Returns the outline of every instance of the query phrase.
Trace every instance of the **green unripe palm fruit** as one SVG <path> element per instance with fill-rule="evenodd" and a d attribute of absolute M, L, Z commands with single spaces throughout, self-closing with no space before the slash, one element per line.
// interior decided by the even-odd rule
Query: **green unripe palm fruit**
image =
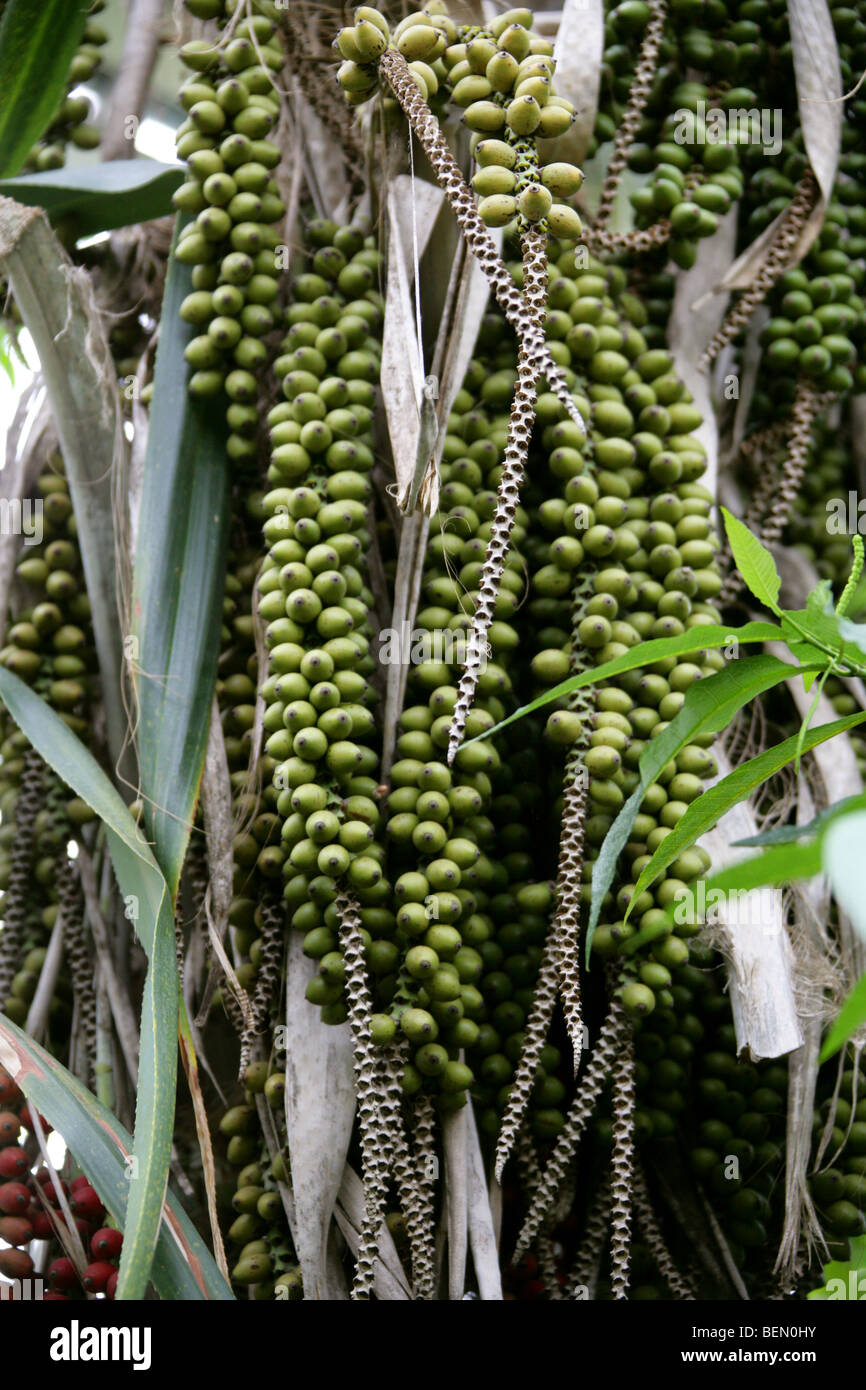
<path fill-rule="evenodd" d="M 486 100 L 477 100 L 466 108 L 464 118 L 467 126 L 474 131 L 492 134 L 502 129 L 506 122 L 506 114 L 501 107 L 494 102 Z"/>
<path fill-rule="evenodd" d="M 476 145 L 474 155 L 476 162 L 484 168 L 493 165 L 508 169 L 513 169 L 516 163 L 516 152 L 514 147 L 503 141 L 492 139 L 484 139 Z"/>
<path fill-rule="evenodd" d="M 408 62 L 427 59 L 437 46 L 439 42 L 439 31 L 427 23 L 417 23 L 406 29 L 397 40 L 397 49 Z"/>
<path fill-rule="evenodd" d="M 583 182 L 583 172 L 572 164 L 561 162 L 545 165 L 541 172 L 541 182 L 556 198 L 568 198 L 578 192 Z"/>
<path fill-rule="evenodd" d="M 655 1008 L 656 1000 L 652 989 L 641 983 L 633 982 L 624 987 L 621 997 L 623 1006 L 630 1017 L 639 1018 L 647 1015 Z"/>
<path fill-rule="evenodd" d="M 582 223 L 578 213 L 572 208 L 560 203 L 553 203 L 547 215 L 548 227 L 552 235 L 565 239 L 576 239 L 580 237 L 582 230 Z"/>
<path fill-rule="evenodd" d="M 505 121 L 512 132 L 519 136 L 529 136 L 537 130 L 541 122 L 541 108 L 535 98 L 529 94 L 511 101 L 505 111 Z"/>
<path fill-rule="evenodd" d="M 538 222 L 547 216 L 552 204 L 552 197 L 548 190 L 539 183 L 529 183 L 521 192 L 517 200 L 520 213 L 526 220 L 532 223 Z"/>
<path fill-rule="evenodd" d="M 570 129 L 573 119 L 573 114 L 555 99 L 549 101 L 540 111 L 539 121 L 535 132 L 538 138 L 553 139 L 564 134 Z"/>
<path fill-rule="evenodd" d="M 473 177 L 472 184 L 474 191 L 482 198 L 512 193 L 517 183 L 516 175 L 510 170 L 495 164 L 491 164 L 478 170 Z"/>
<path fill-rule="evenodd" d="M 517 200 L 512 196 L 501 194 L 483 197 L 478 204 L 478 212 L 485 224 L 491 227 L 499 227 L 504 226 L 513 219 L 517 211 Z"/>

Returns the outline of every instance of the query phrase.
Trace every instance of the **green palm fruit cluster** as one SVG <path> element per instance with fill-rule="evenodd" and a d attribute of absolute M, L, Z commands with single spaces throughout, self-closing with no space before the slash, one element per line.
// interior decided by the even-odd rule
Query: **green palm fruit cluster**
<path fill-rule="evenodd" d="M 345 884 L 361 903 L 365 942 L 374 975 L 392 975 L 397 953 L 387 940 L 391 924 L 383 909 L 391 891 L 383 872 L 384 848 L 376 838 L 379 825 L 375 704 L 370 614 L 374 599 L 365 578 L 365 554 L 370 542 L 367 513 L 373 457 L 371 427 L 380 352 L 381 301 L 376 288 L 381 257 L 363 228 L 318 221 L 308 227 L 308 270 L 297 276 L 286 315 L 288 332 L 275 367 L 285 399 L 268 413 L 271 445 L 270 489 L 259 502 L 268 552 L 257 585 L 257 602 L 269 652 L 268 676 L 263 692 L 266 703 L 263 774 L 273 782 L 280 837 L 257 857 L 259 871 L 280 882 L 292 925 L 305 933 L 304 951 L 319 962 L 319 972 L 308 988 L 308 999 L 323 1006 L 323 1018 L 336 1024 L 346 1017 L 335 901 L 339 885 Z"/>
<path fill-rule="evenodd" d="M 549 266 L 548 341 L 569 380 L 580 410 L 593 424 L 586 444 L 550 393 L 538 397 L 536 436 L 544 474 L 530 462 L 531 477 L 545 480 L 537 521 L 525 546 L 531 569 L 527 640 L 533 647 L 534 694 L 566 678 L 574 655 L 591 665 L 614 659 L 642 641 L 686 631 L 688 627 L 719 621 L 713 602 L 720 588 L 710 494 L 697 482 L 705 467 L 704 452 L 692 434 L 701 419 L 664 351 L 648 348 L 643 334 L 617 305 L 634 312 L 622 269 L 591 260 L 587 272 L 568 248 Z M 652 955 L 628 986 L 627 1003 L 635 1013 L 652 1006 L 651 987 L 638 976 L 662 979 L 665 971 L 685 958 L 685 941 L 672 934 L 666 906 L 709 866 L 703 850 L 684 853 L 665 880 L 632 906 L 632 920 L 622 920 L 640 869 L 717 769 L 705 736 L 686 748 L 646 792 L 620 878 L 605 905 L 594 948 L 602 957 L 625 959 L 648 945 Z M 588 786 L 586 897 L 593 861 L 615 815 L 638 782 L 637 765 L 644 745 L 676 715 L 692 682 L 720 668 L 722 657 L 709 651 L 683 662 L 669 659 L 648 671 L 629 672 L 597 689 L 592 730 L 586 730 L 581 715 L 561 706 L 547 717 L 546 732 L 551 744 L 566 749 L 586 733 L 589 745 L 584 757 Z M 577 574 L 586 588 L 575 625 L 573 593 Z M 684 924 L 678 931 L 691 935 L 696 928 Z"/>
<path fill-rule="evenodd" d="M 259 791 L 251 774 L 258 672 L 253 611 L 255 581 L 261 561 L 257 544 L 243 532 L 256 530 L 256 520 L 249 516 L 240 519 L 242 530 L 228 563 L 223 611 L 220 668 L 217 691 L 232 793 L 232 811 L 235 828 L 233 894 L 228 915 L 237 954 L 236 975 L 241 986 L 253 996 L 262 962 L 262 904 L 275 898 L 274 874 L 261 871 L 259 857 L 268 866 L 267 850 L 278 842 L 279 828 L 273 788 L 266 782 Z M 248 510 L 255 511 L 254 498 Z"/>
<path fill-rule="evenodd" d="M 826 429 L 814 438 L 813 451 L 800 493 L 793 503 L 791 518 L 786 533 L 786 540 L 800 551 L 813 565 L 820 578 L 829 579 L 837 596 L 841 593 L 849 571 L 851 549 L 848 531 L 850 491 L 856 489 L 854 464 L 848 440 Z"/>
<path fill-rule="evenodd" d="M 842 1073 L 822 1071 L 819 1079 L 813 1130 L 813 1147 L 810 1166 L 810 1193 L 818 1209 L 822 1224 L 835 1241 L 838 1257 L 845 1258 L 847 1238 L 862 1234 L 866 1227 L 866 1107 L 860 1095 L 857 1056 L 849 1049 Z"/>
<path fill-rule="evenodd" d="M 56 884 L 59 857 L 66 855 L 66 844 L 72 833 L 65 811 L 68 790 L 45 768 L 40 790 L 44 803 L 32 822 L 29 846 L 19 843 L 29 835 L 25 826 L 19 828 L 15 815 L 20 789 L 15 778 L 15 753 L 28 750 L 25 742 L 13 734 L 1 746 L 8 751 L 3 755 L 3 772 L 7 771 L 6 756 L 10 753 L 11 777 L 3 777 L 0 804 L 4 809 L 0 840 L 2 855 L 0 862 L 0 883 L 5 891 L 9 888 L 16 862 L 23 849 L 29 854 L 29 881 L 8 994 L 0 1006 L 5 1014 L 20 1026 L 25 1024 L 30 1003 L 35 995 L 58 908 Z M 52 1041 L 58 1046 L 71 1019 L 71 994 L 68 980 L 62 974 L 55 988 L 50 1018 Z M 2 953 L 6 957 L 10 945 L 8 937 Z"/>
<path fill-rule="evenodd" d="M 188 177 L 173 197 L 183 219 L 174 255 L 192 269 L 192 291 L 181 304 L 181 318 L 197 330 L 186 347 L 186 358 L 192 369 L 188 388 L 194 397 L 228 396 L 229 457 L 238 464 L 249 463 L 256 455 L 258 375 L 268 364 L 269 352 L 264 340 L 276 325 L 275 304 L 279 290 L 276 250 L 282 243 L 277 225 L 286 213 L 274 174 L 281 152 L 272 138 L 281 112 L 275 77 L 284 64 L 283 41 L 272 19 L 258 12 L 235 23 L 224 41 L 192 40 L 181 48 L 181 58 L 192 74 L 180 90 L 180 101 L 189 114 L 176 133 L 178 155 L 187 162 Z M 236 6 L 219 5 L 220 22 L 228 22 Z"/>
<path fill-rule="evenodd" d="M 784 1198 L 776 1178 L 783 1159 L 789 1073 L 784 1060 L 754 1063 L 737 1056 L 736 1037 L 717 956 L 703 944 L 691 943 L 692 967 L 688 973 L 695 981 L 694 1010 L 705 1028 L 692 1062 L 693 1105 L 686 1111 L 690 1166 L 710 1197 L 739 1267 L 753 1270 L 768 1242 L 778 1239 L 784 1214 Z"/>
<path fill-rule="evenodd" d="M 465 658 L 466 631 L 489 538 L 507 426 L 501 406 L 510 394 L 509 370 L 501 364 L 514 360 L 504 323 L 493 315 L 478 340 L 491 348 L 498 371 L 491 376 L 480 358 L 472 361 L 449 418 L 444 443 L 439 511 L 433 515 L 414 630 L 425 659 L 412 663 L 385 809 L 398 932 L 410 1006 L 400 1013 L 400 1030 L 417 1049 L 403 1082 L 410 1091 L 428 1077 L 445 1108 L 462 1105 L 475 1068 L 479 1026 L 496 1018 L 485 1045 L 520 1029 L 532 999 L 528 983 L 538 959 L 519 982 L 520 1002 L 511 998 L 515 983 L 498 971 L 503 950 L 493 941 L 501 912 L 516 913 L 512 885 L 528 884 L 534 876 L 531 838 L 525 819 L 537 795 L 530 784 L 528 797 L 515 804 L 512 798 L 515 777 L 523 789 L 534 779 L 485 740 L 460 748 L 451 768 L 446 761 L 448 730 L 457 694 L 456 681 Z M 490 654 L 479 676 L 478 697 L 467 721 L 467 738 L 481 736 L 513 708 L 518 641 L 514 620 L 525 589 L 521 548 L 527 515 L 518 507 L 509 559 L 489 632 Z M 472 1071 L 458 1059 L 465 1046 Z"/>
<path fill-rule="evenodd" d="M 486 940 L 476 946 L 484 965 L 477 986 L 484 1002 L 476 1041 L 467 1054 L 478 1080 L 472 1091 L 481 1131 L 495 1138 L 510 1091 L 510 1085 L 525 1042 L 524 1026 L 529 1013 L 554 897 L 550 883 L 517 882 L 505 891 L 492 895 L 487 910 L 493 928 Z M 528 1125 L 541 1143 L 553 1140 L 563 1127 L 567 1087 L 561 1076 L 563 1051 L 552 1042 L 543 1046 L 528 1108 Z M 519 825 L 516 807 L 506 805 L 510 801 L 520 802 L 525 784 L 516 783 L 514 790 L 493 798 L 493 817 L 514 816 L 504 829 Z"/>
<path fill-rule="evenodd" d="M 0 752 L 0 884 L 4 891 L 4 930 L 0 938 L 0 1008 L 22 1027 L 39 982 L 67 871 L 67 845 L 95 815 L 34 753 L 23 733 L 6 718 Z M 16 572 L 21 595 L 0 656 L 3 665 L 40 695 L 79 738 L 90 741 L 97 665 L 72 505 L 60 455 L 54 455 L 36 481 L 32 519 L 41 525 L 21 547 Z M 68 1035 L 74 987 L 92 1003 L 91 966 L 77 951 L 78 933 L 71 921 L 66 941 L 64 968 L 57 977 L 48 1016 L 49 1040 L 59 1051 Z M 78 891 L 70 888 L 67 916 L 72 917 Z"/>
<path fill-rule="evenodd" d="M 302 1279 L 292 1244 L 279 1184 L 289 1179 L 285 1151 L 285 1127 L 282 1115 L 284 1083 L 283 1069 L 271 1067 L 266 1061 L 251 1062 L 244 1076 L 245 1102 L 227 1109 L 220 1122 L 220 1132 L 226 1141 L 226 1158 L 231 1167 L 237 1170 L 228 1205 L 226 1234 L 229 1242 L 232 1282 L 253 1301 L 295 1301 L 303 1296 Z M 269 1109 L 283 1149 L 271 1160 L 256 1110 L 256 1098 L 260 1096 Z"/>
<path fill-rule="evenodd" d="M 456 25 L 446 16 L 430 10 L 407 14 L 391 33 L 383 15 L 364 6 L 355 13 L 355 26 L 341 30 L 335 45 L 345 60 L 337 76 L 352 105 L 367 100 L 378 89 L 377 61 L 390 44 L 404 57 L 422 96 L 438 113 L 457 106 L 471 135 L 476 170 L 471 183 L 479 199 L 478 212 L 488 226 L 501 227 L 517 219 L 521 226 L 540 226 L 556 235 L 578 237 L 581 229 L 580 217 L 570 202 L 582 184 L 582 172 L 568 162 L 540 162 L 536 141 L 564 135 L 574 119 L 574 106 L 553 91 L 554 64 L 552 44 L 532 29 L 532 12 L 525 9 L 507 10 L 487 26 Z"/>
<path fill-rule="evenodd" d="M 105 9 L 105 0 L 95 0 L 90 6 L 82 37 L 71 63 L 67 76 L 67 91 L 40 138 L 30 151 L 25 162 L 25 169 L 40 172 L 61 168 L 66 162 L 66 148 L 69 143 L 82 150 L 92 150 L 98 146 L 100 139 L 98 130 L 87 123 L 91 110 L 90 100 L 85 93 L 75 90 L 89 81 L 100 66 L 102 56 L 101 51 L 108 38 L 106 31 L 93 17 Z"/>
<path fill-rule="evenodd" d="M 90 604 L 83 576 L 74 514 L 61 459 L 56 455 L 37 480 L 32 519 L 41 527 L 22 548 L 16 572 L 33 601 L 20 608 L 7 632 L 0 663 L 43 695 L 75 734 L 86 738 L 91 728 L 86 707 L 94 692 L 95 655 L 90 627 Z"/>
<path fill-rule="evenodd" d="M 671 93 L 675 111 L 662 122 L 654 145 L 635 144 L 629 153 L 628 166 L 636 172 L 649 175 L 648 181 L 629 195 L 639 229 L 665 219 L 670 223 L 671 235 L 666 249 L 676 265 L 686 269 L 695 262 L 697 241 L 715 234 L 720 218 L 743 193 L 743 178 L 739 165 L 736 139 L 707 139 L 707 122 L 724 119 L 729 110 L 749 107 L 755 98 L 754 92 L 732 89 L 707 110 L 708 88 L 699 82 L 684 82 Z"/>
<path fill-rule="evenodd" d="M 772 392 L 778 409 L 777 381 L 792 382 L 799 374 L 814 382 L 822 389 L 846 394 L 855 387 L 861 391 L 866 378 L 859 354 L 866 329 L 866 306 L 860 292 L 866 277 L 864 229 L 866 225 L 863 206 L 835 201 L 828 205 L 826 219 L 817 241 L 801 263 L 783 274 L 769 300 L 771 316 L 762 333 L 763 362 L 769 378 L 764 401 L 767 407 Z"/>

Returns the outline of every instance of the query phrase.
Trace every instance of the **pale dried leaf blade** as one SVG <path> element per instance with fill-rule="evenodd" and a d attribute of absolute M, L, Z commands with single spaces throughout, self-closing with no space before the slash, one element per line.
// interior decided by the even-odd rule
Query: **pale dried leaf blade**
<path fill-rule="evenodd" d="M 474 1112 L 470 1101 L 465 1108 L 467 1115 L 468 1201 L 468 1222 L 469 1240 L 479 1296 L 482 1301 L 502 1301 L 503 1295 L 496 1226 L 485 1176 L 484 1164 Z"/>
<path fill-rule="evenodd" d="M 389 236 L 388 253 L 388 271 L 382 346 L 381 387 L 395 469 L 398 497 L 409 491 L 415 472 L 420 421 L 420 405 L 423 385 L 422 348 L 418 340 L 416 305 L 414 293 L 416 242 L 419 260 L 423 254 L 444 199 L 444 193 L 436 186 L 402 174 L 391 181 L 387 199 Z"/>
<path fill-rule="evenodd" d="M 733 289 L 745 289 L 750 287 L 757 273 L 763 266 L 770 250 L 776 239 L 777 233 L 787 215 L 783 210 L 735 260 L 721 280 L 715 287 L 716 294 Z"/>
<path fill-rule="evenodd" d="M 839 58 L 832 21 L 826 0 L 788 0 L 789 21 L 800 117 L 806 153 L 818 183 L 820 196 L 789 256 L 793 265 L 803 258 L 819 234 L 837 170 L 841 142 L 842 92 Z M 747 289 L 766 259 L 767 253 L 786 214 L 782 212 L 745 250 L 716 289 Z"/>
<path fill-rule="evenodd" d="M 556 65 L 555 81 L 557 94 L 571 101 L 575 108 L 575 119 L 569 131 L 555 142 L 544 142 L 542 149 L 553 149 L 550 157 L 579 163 L 585 156 L 592 137 L 598 105 L 604 42 L 604 0 L 564 0 L 554 50 Z"/>
<path fill-rule="evenodd" d="M 466 1107 L 453 1114 L 444 1116 L 442 1128 L 445 1165 L 445 1190 L 447 1221 L 448 1265 L 449 1301 L 462 1301 L 465 1284 L 467 1245 L 468 1187 L 468 1132 Z"/>
<path fill-rule="evenodd" d="M 305 1299 L 328 1300 L 346 1296 L 334 1288 L 328 1255 L 328 1239 L 332 1216 L 344 1176 L 355 1111 L 352 1041 L 348 1023 L 330 1027 L 322 1022 L 318 1010 L 306 1001 L 305 988 L 316 971 L 316 964 L 303 955 L 301 935 L 294 931 L 289 939 L 286 994 L 286 1075 L 285 1108 L 292 1187 L 295 1205 L 293 1235 L 303 1277 Z"/>
<path fill-rule="evenodd" d="M 216 1169 L 207 1110 L 202 1092 L 199 1073 L 195 1055 L 189 1051 L 186 1040 L 182 1032 L 179 1037 L 180 1053 L 193 1105 L 196 1132 L 203 1173 L 212 1246 L 217 1264 L 226 1281 L 230 1283 L 230 1275 L 219 1223 L 217 1196 Z"/>
<path fill-rule="evenodd" d="M 800 118 L 805 151 L 820 188 L 824 206 L 829 202 L 836 175 L 840 150 L 843 107 L 841 102 L 842 86 L 839 54 L 831 14 L 826 0 L 788 0 L 788 14 Z M 806 253 L 801 247 L 798 258 Z"/>
<path fill-rule="evenodd" d="M 731 1004 L 738 1052 L 748 1051 L 754 1060 L 784 1055 L 801 1046 L 803 1041 L 797 1015 L 794 991 L 792 953 L 785 929 L 781 892 L 771 888 L 761 888 L 732 899 L 737 909 L 736 921 L 722 922 L 725 932 L 724 953 L 727 959 Z M 752 852 L 733 843 L 759 833 L 755 817 L 748 804 L 741 801 L 722 816 L 715 827 L 698 841 L 711 855 L 714 872 L 749 857 Z M 720 779 L 732 770 L 722 747 L 717 743 L 713 749 Z"/>
<path fill-rule="evenodd" d="M 201 797 L 208 868 L 208 885 L 205 905 L 206 919 L 214 955 L 195 1021 L 198 1026 L 204 1023 L 216 988 L 219 982 L 218 963 L 231 981 L 234 992 L 239 995 L 240 987 L 223 948 L 233 891 L 233 857 L 232 790 L 218 703 L 214 698 L 201 787 Z"/>
<path fill-rule="evenodd" d="M 723 321 L 726 300 L 720 296 L 700 313 L 694 307 L 724 276 L 733 259 L 737 225 L 737 212 L 733 207 L 720 222 L 715 234 L 699 243 L 697 258 L 692 268 L 677 276 L 668 332 L 668 343 L 677 373 L 688 389 L 703 418 L 701 425 L 694 433 L 707 452 L 707 468 L 703 483 L 714 494 L 718 467 L 718 432 L 711 394 L 709 375 L 697 367 L 701 356 Z"/>
<path fill-rule="evenodd" d="M 378 1254 L 374 1275 L 374 1291 L 379 1301 L 404 1301 L 412 1298 L 411 1290 L 388 1226 L 383 1221 L 378 1240 Z M 353 1254 L 357 1253 L 365 1209 L 363 1184 L 355 1170 L 347 1162 L 344 1171 L 336 1208 L 336 1220 Z"/>

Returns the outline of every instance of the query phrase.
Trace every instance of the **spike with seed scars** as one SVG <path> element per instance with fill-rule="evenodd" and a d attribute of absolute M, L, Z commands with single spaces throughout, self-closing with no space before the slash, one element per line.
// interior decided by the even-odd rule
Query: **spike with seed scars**
<path fill-rule="evenodd" d="M 405 60 L 396 49 L 389 48 L 380 56 L 379 65 L 423 148 L 450 202 L 468 245 L 486 276 L 497 300 L 518 336 L 522 349 L 530 357 L 537 377 L 544 376 L 573 421 L 585 432 L 585 425 L 572 397 L 562 371 L 554 361 L 545 341 L 543 328 L 526 314 L 521 294 L 498 253 L 488 230 L 477 211 L 475 200 L 441 131 L 437 120 L 421 95 Z"/>
<path fill-rule="evenodd" d="M 602 1257 L 607 1239 L 610 1221 L 610 1190 L 609 1181 L 605 1180 L 599 1187 L 592 1202 L 582 1241 L 577 1251 L 564 1291 L 564 1298 L 569 1301 L 583 1301 L 584 1292 L 589 1300 L 594 1297 Z"/>
<path fill-rule="evenodd" d="M 628 1294 L 630 1269 L 632 1197 L 634 1156 L 635 1080 L 633 1034 L 630 1028 L 623 1038 L 614 1065 L 612 1087 L 613 1145 L 611 1163 L 611 1243 L 610 1247 L 612 1295 L 614 1300 L 625 1300 Z"/>
<path fill-rule="evenodd" d="M 524 343 L 519 354 L 517 381 L 511 408 L 496 505 L 479 583 L 472 628 L 466 645 L 466 662 L 460 680 L 448 737 L 447 762 L 451 764 L 462 741 L 467 717 L 472 705 L 503 572 L 524 476 L 534 420 L 539 371 L 537 362 Z M 528 319 L 537 326 L 543 316 L 548 285 L 545 235 L 537 229 L 527 229 L 522 241 L 524 277 L 523 306 Z"/>
<path fill-rule="evenodd" d="M 367 979 L 359 908 L 353 898 L 343 890 L 336 897 L 340 944 L 346 968 L 346 992 L 350 1025 L 354 1044 L 354 1066 L 363 1167 L 365 1210 L 358 1246 L 356 1273 L 351 1295 L 354 1300 L 368 1299 L 372 1291 L 379 1235 L 384 1216 L 388 1172 L 386 1154 L 387 1146 L 379 1085 L 379 1065 L 370 1032 L 371 1002 Z"/>
<path fill-rule="evenodd" d="M 643 1171 L 640 1165 L 636 1163 L 633 1176 L 633 1206 L 638 1229 L 657 1267 L 675 1298 L 684 1301 L 695 1300 L 695 1294 L 690 1284 L 679 1272 L 667 1248 L 653 1208 Z"/>
<path fill-rule="evenodd" d="M 564 1126 L 557 1139 L 551 1156 L 542 1173 L 538 1189 L 533 1197 L 516 1245 L 514 1259 L 519 1258 L 533 1241 L 556 1198 L 583 1133 L 592 1115 L 624 1038 L 630 1034 L 631 1026 L 618 999 L 613 999 L 592 1053 L 590 1062 L 580 1082 Z"/>

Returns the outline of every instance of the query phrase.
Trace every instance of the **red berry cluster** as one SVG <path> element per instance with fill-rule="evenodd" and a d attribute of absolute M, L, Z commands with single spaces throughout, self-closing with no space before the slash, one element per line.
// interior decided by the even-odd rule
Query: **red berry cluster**
<path fill-rule="evenodd" d="M 48 1265 L 47 1276 L 50 1287 L 44 1299 L 65 1301 L 88 1294 L 104 1293 L 113 1299 L 118 1276 L 117 1265 L 123 1242 L 122 1233 L 103 1224 L 106 1210 L 86 1176 L 77 1177 L 68 1183 L 60 1179 L 55 1182 L 47 1168 L 31 1173 L 31 1157 L 18 1141 L 22 1128 L 33 1132 L 38 1123 L 47 1134 L 49 1127 L 43 1118 L 23 1104 L 24 1096 L 9 1075 L 0 1067 L 0 1239 L 12 1248 L 0 1250 L 0 1274 L 13 1280 L 32 1277 L 35 1263 L 23 1247 L 33 1240 L 56 1240 L 66 1221 L 61 1208 L 61 1193 L 68 1201 L 69 1209 L 85 1250 L 88 1246 L 93 1259 L 80 1278 L 72 1261 L 63 1255 Z"/>

